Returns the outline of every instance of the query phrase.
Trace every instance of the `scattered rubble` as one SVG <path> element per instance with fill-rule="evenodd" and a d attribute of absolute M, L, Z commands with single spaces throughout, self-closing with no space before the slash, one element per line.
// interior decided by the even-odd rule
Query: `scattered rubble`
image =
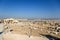
<path fill-rule="evenodd" d="M 3 23 L 4 25 L 3 26 L 3 30 L 4 28 L 3 33 L 5 34 L 9 32 L 16 34 L 18 34 L 23 35 L 21 34 L 25 35 L 28 35 L 29 37 L 34 36 L 35 36 L 39 37 L 41 34 L 46 35 L 50 35 L 54 36 L 58 38 L 60 38 L 60 20 L 31 20 L 25 19 L 27 20 L 21 19 L 16 19 L 10 18 L 12 19 L 6 19 L 0 20 L 0 24 Z M 2 22 L 1 23 L 1 21 L 2 21 Z"/>

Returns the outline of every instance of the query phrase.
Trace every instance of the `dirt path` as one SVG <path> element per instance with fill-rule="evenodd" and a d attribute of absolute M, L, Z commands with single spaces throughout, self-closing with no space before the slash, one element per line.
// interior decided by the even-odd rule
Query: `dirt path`
<path fill-rule="evenodd" d="M 10 33 L 3 34 L 3 36 L 4 40 L 49 40 L 45 37 L 43 37 L 31 36 L 30 38 L 26 35 L 14 34 L 13 34 L 9 32 Z"/>

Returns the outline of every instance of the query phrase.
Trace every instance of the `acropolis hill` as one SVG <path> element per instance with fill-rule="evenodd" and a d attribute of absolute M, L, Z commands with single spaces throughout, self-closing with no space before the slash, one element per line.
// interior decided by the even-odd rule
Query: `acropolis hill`
<path fill-rule="evenodd" d="M 42 20 L 38 19 L 40 20 L 32 19 L 34 20 L 26 19 L 19 19 L 10 18 L 6 19 L 0 20 L 0 24 L 3 24 L 3 30 L 0 32 L 4 32 L 1 34 L 4 36 L 2 36 L 4 40 L 13 40 L 13 38 L 9 37 L 11 35 L 10 33 L 15 34 L 26 35 L 30 38 L 31 36 L 38 37 L 45 35 L 50 35 L 55 37 L 60 38 L 60 20 Z M 35 39 L 36 40 L 48 40 L 48 38 L 44 37 L 39 39 Z M 32 40 L 34 40 L 34 39 L 30 39 Z M 8 36 L 9 33 L 10 35 Z M 16 39 L 19 40 L 21 39 Z M 6 36 L 6 37 L 5 38 L 5 36 Z M 28 40 L 28 39 L 27 38 L 27 40 Z"/>

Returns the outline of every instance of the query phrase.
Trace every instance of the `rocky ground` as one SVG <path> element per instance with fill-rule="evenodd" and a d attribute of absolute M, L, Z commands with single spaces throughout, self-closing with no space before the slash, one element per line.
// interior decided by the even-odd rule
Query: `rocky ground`
<path fill-rule="evenodd" d="M 18 34 L 14 34 L 10 32 L 7 33 L 3 35 L 4 40 L 48 40 L 48 38 L 41 36 L 40 37 L 34 36 L 28 37 L 30 36 Z"/>
<path fill-rule="evenodd" d="M 6 24 L 3 23 L 3 28 L 2 29 L 3 29 L 3 31 L 1 31 L 2 36 L 3 40 L 60 40 L 60 20 L 38 20 L 37 22 L 36 20 L 19 20 L 19 22 L 17 23 L 14 22 L 14 23 L 11 23 L 9 21 Z M 1 26 L 2 27 L 2 26 Z M 6 36 L 6 37 L 5 36 Z"/>

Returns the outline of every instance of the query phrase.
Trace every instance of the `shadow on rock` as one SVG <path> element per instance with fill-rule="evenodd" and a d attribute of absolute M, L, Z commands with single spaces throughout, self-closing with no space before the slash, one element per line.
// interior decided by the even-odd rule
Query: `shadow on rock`
<path fill-rule="evenodd" d="M 46 37 L 50 40 L 60 40 L 60 38 L 55 37 L 51 35 L 41 35 Z"/>

